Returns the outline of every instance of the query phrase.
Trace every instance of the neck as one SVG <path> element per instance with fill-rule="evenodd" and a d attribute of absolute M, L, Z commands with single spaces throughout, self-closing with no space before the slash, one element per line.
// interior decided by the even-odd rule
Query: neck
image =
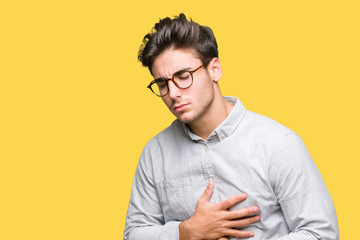
<path fill-rule="evenodd" d="M 225 120 L 230 113 L 233 107 L 234 106 L 224 99 L 221 94 L 215 94 L 215 98 L 209 107 L 204 115 L 199 119 L 189 124 L 188 125 L 189 129 L 195 134 L 201 137 L 202 139 L 207 140 L 208 136 Z"/>

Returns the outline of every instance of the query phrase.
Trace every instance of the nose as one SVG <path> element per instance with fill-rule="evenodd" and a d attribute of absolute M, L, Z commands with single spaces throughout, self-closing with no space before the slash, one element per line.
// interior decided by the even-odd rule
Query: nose
<path fill-rule="evenodd" d="M 169 93 L 168 93 L 170 98 L 173 99 L 175 99 L 181 96 L 181 89 L 180 89 L 175 85 L 173 81 L 169 80 L 168 83 Z"/>

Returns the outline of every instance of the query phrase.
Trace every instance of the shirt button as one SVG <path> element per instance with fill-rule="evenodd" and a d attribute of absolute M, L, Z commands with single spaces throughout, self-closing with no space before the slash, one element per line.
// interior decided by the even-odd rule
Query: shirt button
<path fill-rule="evenodd" d="M 204 147 L 205 151 L 208 151 L 208 146 L 206 144 Z"/>
<path fill-rule="evenodd" d="M 224 133 L 222 133 L 220 135 L 222 139 L 224 137 Z"/>

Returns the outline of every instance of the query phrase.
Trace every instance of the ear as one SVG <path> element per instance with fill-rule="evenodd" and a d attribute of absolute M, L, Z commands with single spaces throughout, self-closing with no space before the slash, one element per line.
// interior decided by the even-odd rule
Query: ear
<path fill-rule="evenodd" d="M 222 68 L 220 62 L 218 58 L 213 58 L 209 63 L 207 67 L 208 71 L 210 76 L 214 82 L 218 82 L 221 78 L 222 74 Z"/>

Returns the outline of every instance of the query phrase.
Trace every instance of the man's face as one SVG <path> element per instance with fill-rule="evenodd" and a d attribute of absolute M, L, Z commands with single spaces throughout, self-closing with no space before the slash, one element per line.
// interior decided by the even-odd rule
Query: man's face
<path fill-rule="evenodd" d="M 169 80 L 169 93 L 162 98 L 162 99 L 172 113 L 181 121 L 187 124 L 190 124 L 195 121 L 202 119 L 211 105 L 214 99 L 214 83 L 205 67 L 202 67 L 193 74 L 193 83 L 191 87 L 187 89 L 178 89 L 173 82 Z M 153 63 L 152 68 L 153 75 L 155 79 L 161 77 L 172 78 L 174 73 L 184 69 L 193 70 L 203 64 L 197 56 L 195 51 L 191 49 L 168 49 L 163 52 L 157 57 Z"/>

